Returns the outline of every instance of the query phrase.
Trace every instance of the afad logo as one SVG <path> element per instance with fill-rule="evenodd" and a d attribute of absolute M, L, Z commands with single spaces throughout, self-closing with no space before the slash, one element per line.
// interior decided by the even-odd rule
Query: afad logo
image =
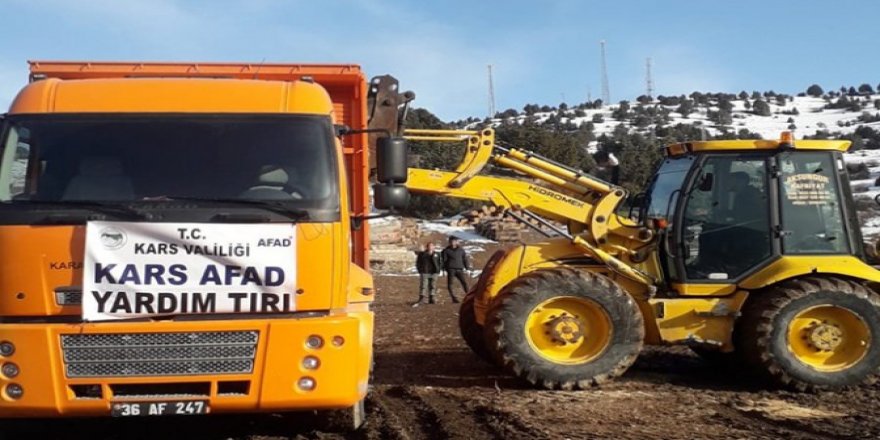
<path fill-rule="evenodd" d="M 116 250 L 124 246 L 127 241 L 127 235 L 121 230 L 114 227 L 106 227 L 101 230 L 99 238 L 104 247 L 111 250 Z"/>

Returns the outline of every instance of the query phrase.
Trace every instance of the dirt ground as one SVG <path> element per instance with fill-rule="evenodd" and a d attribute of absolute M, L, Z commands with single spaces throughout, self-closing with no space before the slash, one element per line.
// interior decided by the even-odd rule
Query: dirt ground
<path fill-rule="evenodd" d="M 376 369 L 367 405 L 369 421 L 364 430 L 347 436 L 305 428 L 300 417 L 284 415 L 135 419 L 101 419 L 17 422 L 0 427 L 0 438 L 53 439 L 261 440 L 290 439 L 606 439 L 880 439 L 880 385 L 837 393 L 805 394 L 765 389 L 732 369 L 721 369 L 701 360 L 684 348 L 647 348 L 632 368 L 617 381 L 592 390 L 573 392 L 554 392 L 531 389 L 472 355 L 458 335 L 456 306 L 441 294 L 442 304 L 410 308 L 416 295 L 417 277 L 402 276 L 378 276 L 376 312 Z M 484 261 L 487 255 L 479 255 L 477 263 Z"/>

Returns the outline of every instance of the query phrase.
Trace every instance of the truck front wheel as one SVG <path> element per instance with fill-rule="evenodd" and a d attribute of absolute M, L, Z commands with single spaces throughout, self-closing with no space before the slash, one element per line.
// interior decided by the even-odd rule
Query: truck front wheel
<path fill-rule="evenodd" d="M 486 322 L 486 338 L 490 351 L 498 357 L 498 363 L 514 374 L 534 385 L 550 389 L 565 389 L 585 388 L 605 382 L 622 374 L 633 364 L 642 348 L 644 337 L 643 317 L 638 307 L 631 297 L 607 277 L 586 271 L 569 268 L 539 269 L 519 277 L 504 288 L 490 310 Z"/>

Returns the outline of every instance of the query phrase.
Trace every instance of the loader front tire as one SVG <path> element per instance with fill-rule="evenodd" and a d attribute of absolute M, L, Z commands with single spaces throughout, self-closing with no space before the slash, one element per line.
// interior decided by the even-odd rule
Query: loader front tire
<path fill-rule="evenodd" d="M 592 272 L 570 268 L 538 269 L 517 278 L 502 289 L 487 315 L 486 326 L 486 340 L 490 350 L 505 369 L 534 385 L 548 389 L 583 389 L 606 382 L 624 373 L 635 361 L 643 345 L 644 335 L 643 317 L 634 300 L 615 283 L 606 277 Z"/>
<path fill-rule="evenodd" d="M 477 293 L 473 290 L 462 299 L 459 311 L 459 327 L 461 335 L 468 346 L 479 358 L 491 364 L 495 364 L 494 359 L 487 348 L 483 326 L 478 323 L 476 319 L 475 302 Z"/>
<path fill-rule="evenodd" d="M 815 276 L 787 281 L 761 292 L 756 292 L 746 304 L 741 320 L 737 326 L 737 350 L 742 350 L 746 360 L 755 372 L 779 385 L 799 391 L 833 390 L 863 384 L 875 384 L 880 374 L 880 297 L 862 285 L 846 279 Z"/>

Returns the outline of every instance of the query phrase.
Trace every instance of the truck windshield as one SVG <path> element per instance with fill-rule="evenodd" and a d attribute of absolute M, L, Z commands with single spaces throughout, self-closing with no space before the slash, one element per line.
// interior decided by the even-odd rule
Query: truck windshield
<path fill-rule="evenodd" d="M 193 201 L 268 201 L 295 209 L 339 212 L 339 200 L 332 132 L 329 117 L 290 115 L 116 115 L 32 115 L 10 116 L 2 140 L 2 157 L 0 163 L 0 201 L 10 205 L 43 204 L 81 206 L 86 202 L 137 204 L 179 199 Z"/>

